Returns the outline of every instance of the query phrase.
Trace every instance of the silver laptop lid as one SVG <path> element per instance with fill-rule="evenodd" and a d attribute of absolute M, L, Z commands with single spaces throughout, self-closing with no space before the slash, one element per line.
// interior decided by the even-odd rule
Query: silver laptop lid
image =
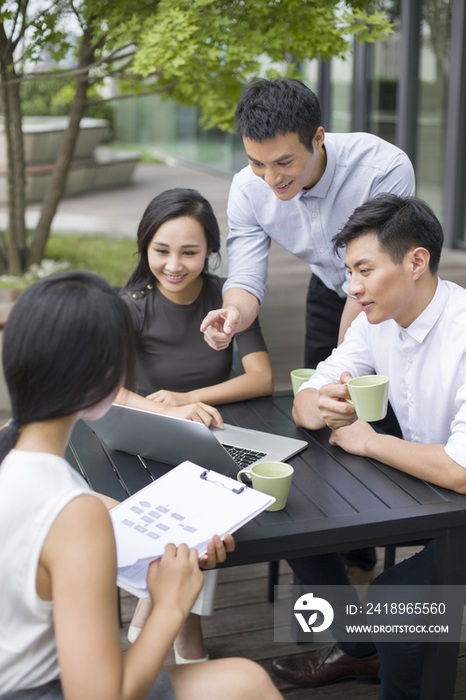
<path fill-rule="evenodd" d="M 225 428 L 209 428 L 201 423 L 124 406 L 113 404 L 105 416 L 97 421 L 85 421 L 89 426 L 109 447 L 176 466 L 187 459 L 204 467 L 235 478 L 242 461 L 236 454 L 237 450 L 231 448 L 239 448 L 258 453 L 249 458 L 247 465 L 261 460 L 284 461 L 307 446 L 307 442 L 282 436 L 225 424 Z"/>
<path fill-rule="evenodd" d="M 105 416 L 96 421 L 85 421 L 94 432 L 111 448 L 170 464 L 177 465 L 187 459 L 201 466 L 235 478 L 238 470 L 237 465 L 207 427 L 202 423 L 113 404 Z"/>

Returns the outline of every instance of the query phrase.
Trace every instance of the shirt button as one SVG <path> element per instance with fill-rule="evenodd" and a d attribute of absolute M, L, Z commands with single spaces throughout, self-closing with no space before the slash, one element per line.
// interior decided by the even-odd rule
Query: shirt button
<path fill-rule="evenodd" d="M 335 273 L 335 269 L 331 269 L 330 271 L 332 274 Z"/>
<path fill-rule="evenodd" d="M 312 215 L 313 218 L 315 218 L 319 215 L 315 212 L 313 212 Z"/>
<path fill-rule="evenodd" d="M 415 437 L 414 440 L 414 442 L 418 443 L 419 442 L 419 438 L 417 437 Z"/>
<path fill-rule="evenodd" d="M 414 399 L 412 398 L 410 398 L 409 401 L 410 404 L 414 404 Z"/>
<path fill-rule="evenodd" d="M 325 252 L 325 248 L 323 247 L 321 247 L 320 250 L 321 253 Z"/>
<path fill-rule="evenodd" d="M 408 361 L 408 363 L 412 364 L 413 362 L 413 358 L 409 358 Z"/>

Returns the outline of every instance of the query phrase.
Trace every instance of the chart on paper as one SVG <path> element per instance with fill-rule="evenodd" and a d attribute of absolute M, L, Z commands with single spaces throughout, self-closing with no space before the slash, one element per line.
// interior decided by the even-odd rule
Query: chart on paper
<path fill-rule="evenodd" d="M 240 526 L 268 507 L 274 501 L 273 497 L 249 489 L 233 480 L 188 462 L 184 462 L 113 509 L 111 515 L 117 548 L 118 582 L 124 588 L 123 579 L 132 587 L 141 590 L 146 589 L 147 570 L 151 561 L 160 557 L 169 543 L 186 545 L 197 550 L 200 556 L 205 553 L 207 544 L 215 533 L 222 537 L 237 530 Z"/>

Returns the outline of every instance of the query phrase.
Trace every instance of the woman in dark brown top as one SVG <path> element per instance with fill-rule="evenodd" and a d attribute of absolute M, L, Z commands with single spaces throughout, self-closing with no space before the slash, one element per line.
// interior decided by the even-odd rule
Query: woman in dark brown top
<path fill-rule="evenodd" d="M 238 401 L 270 394 L 273 390 L 273 379 L 269 357 L 257 320 L 235 339 L 245 373 L 232 377 L 233 350 L 231 346 L 216 352 L 205 343 L 199 327 L 208 312 L 221 306 L 223 281 L 208 272 L 209 257 L 220 249 L 220 234 L 218 224 L 209 202 L 193 189 L 172 189 L 164 192 L 153 199 L 144 213 L 138 229 L 138 244 L 139 262 L 120 294 L 130 310 L 137 336 L 136 384 L 133 393 L 122 388 L 115 402 L 139 408 L 178 415 L 221 425 L 221 415 L 210 405 Z M 213 605 L 216 572 L 209 572 L 203 591 L 205 596 L 201 605 L 199 598 L 180 635 L 176 638 L 175 655 L 177 663 L 203 661 L 206 657 L 198 615 L 210 613 Z M 142 603 L 133 620 L 129 634 L 131 641 L 137 636 L 148 611 L 148 604 Z M 230 537 L 224 544 L 228 552 L 235 545 Z"/>
<path fill-rule="evenodd" d="M 248 329 L 236 337 L 238 352 L 244 366 L 244 374 L 231 378 L 233 354 L 231 346 L 218 352 L 211 349 L 205 342 L 199 328 L 204 316 L 221 301 L 223 280 L 207 272 L 210 255 L 219 251 L 220 235 L 217 221 L 208 201 L 193 189 L 172 189 L 164 192 L 153 199 L 145 211 L 138 230 L 138 242 L 139 262 L 121 293 L 130 310 L 138 337 L 136 383 L 135 391 L 157 403 L 180 407 L 195 403 L 214 404 L 243 400 L 269 394 L 273 391 L 272 371 L 268 354 L 257 319 Z M 134 406 L 134 396 L 129 396 L 122 392 L 121 403 Z"/>

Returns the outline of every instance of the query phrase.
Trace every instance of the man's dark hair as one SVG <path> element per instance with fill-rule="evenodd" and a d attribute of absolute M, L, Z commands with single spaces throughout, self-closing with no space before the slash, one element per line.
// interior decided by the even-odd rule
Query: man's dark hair
<path fill-rule="evenodd" d="M 443 242 L 443 231 L 440 223 L 430 207 L 422 200 L 416 197 L 400 197 L 394 194 L 387 193 L 370 200 L 356 208 L 341 231 L 332 238 L 335 252 L 344 247 L 351 241 L 364 234 L 375 234 L 379 241 L 380 246 L 390 257 L 395 264 L 400 265 L 408 251 L 414 247 L 424 247 L 430 254 L 429 270 L 433 274 L 437 274 Z"/>
<path fill-rule="evenodd" d="M 322 117 L 320 104 L 316 95 L 303 83 L 294 79 L 284 79 L 276 81 L 261 80 L 254 83 L 246 90 L 238 103 L 235 114 L 235 128 L 238 135 L 260 143 L 264 140 L 291 133 L 297 133 L 301 143 L 312 153 L 314 149 L 312 142 L 318 127 L 322 125 Z"/>

